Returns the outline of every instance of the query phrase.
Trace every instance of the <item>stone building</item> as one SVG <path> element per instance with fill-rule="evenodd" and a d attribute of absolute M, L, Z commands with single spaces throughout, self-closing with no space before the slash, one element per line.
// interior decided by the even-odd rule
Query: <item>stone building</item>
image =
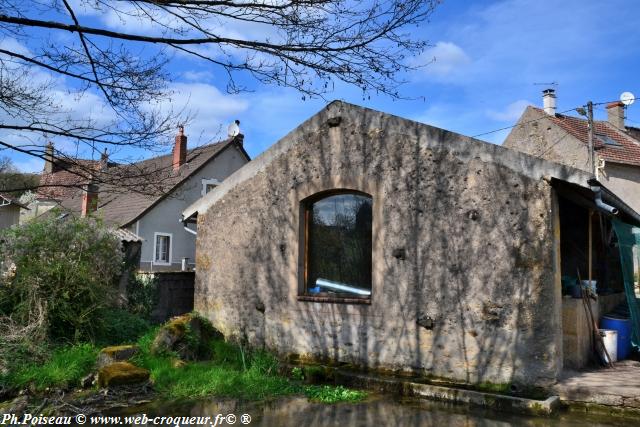
<path fill-rule="evenodd" d="M 183 222 L 197 222 L 195 309 L 207 316 L 223 333 L 301 360 L 329 360 L 388 370 L 408 371 L 466 382 L 518 383 L 544 385 L 554 382 L 563 368 L 561 264 L 569 261 L 586 271 L 584 259 L 560 249 L 561 227 L 572 228 L 571 218 L 560 224 L 562 205 L 578 211 L 596 208 L 596 200 L 617 207 L 619 219 L 640 224 L 638 214 L 596 182 L 587 183 L 588 173 L 430 126 L 338 101 L 324 108 L 183 212 Z"/>
<path fill-rule="evenodd" d="M 586 119 L 557 113 L 555 90 L 548 89 L 543 92 L 544 109 L 528 106 L 516 125 L 504 141 L 504 146 L 541 158 L 591 172 L 588 144 L 588 123 Z M 625 125 L 625 106 L 620 102 L 613 102 L 606 105 L 607 121 L 594 120 L 594 144 L 596 172 L 596 178 L 632 206 L 636 211 L 640 211 L 640 129 Z"/>

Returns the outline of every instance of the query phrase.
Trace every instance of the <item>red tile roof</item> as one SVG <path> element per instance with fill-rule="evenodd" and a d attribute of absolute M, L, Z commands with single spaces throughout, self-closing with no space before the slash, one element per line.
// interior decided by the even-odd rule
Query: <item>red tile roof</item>
<path fill-rule="evenodd" d="M 619 145 L 608 145 L 596 137 L 594 140 L 594 147 L 598 156 L 608 162 L 619 163 L 637 166 L 640 166 L 640 140 L 633 137 L 638 133 L 618 129 L 606 121 L 594 121 L 595 135 L 603 135 L 610 138 Z M 588 127 L 585 119 L 558 114 L 554 117 L 548 116 L 549 120 L 557 125 L 570 134 L 586 144 L 588 143 Z M 535 111 L 536 110 L 544 114 L 544 110 L 534 107 Z"/>
<path fill-rule="evenodd" d="M 62 170 L 51 173 L 41 173 L 37 196 L 37 200 L 62 200 L 72 196 L 88 179 L 82 178 L 92 171 L 98 171 L 101 165 L 101 161 L 78 159 L 74 159 L 69 164 L 66 170 Z"/>

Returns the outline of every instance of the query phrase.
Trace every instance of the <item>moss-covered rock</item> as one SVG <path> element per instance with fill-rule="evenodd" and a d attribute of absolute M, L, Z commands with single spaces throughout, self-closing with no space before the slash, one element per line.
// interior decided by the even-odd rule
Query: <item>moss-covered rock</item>
<path fill-rule="evenodd" d="M 181 360 L 207 360 L 211 358 L 212 354 L 212 341 L 224 338 L 223 334 L 214 328 L 209 321 L 194 313 L 190 313 L 185 315 L 174 317 L 161 327 L 157 334 L 151 347 L 152 354 L 159 354 L 175 352 Z"/>
<path fill-rule="evenodd" d="M 119 346 L 112 346 L 103 348 L 99 353 L 97 359 L 97 368 L 101 368 L 108 365 L 112 364 L 116 362 L 126 361 L 130 359 L 139 352 L 139 347 L 136 345 L 121 345 Z"/>
<path fill-rule="evenodd" d="M 149 371 L 143 368 L 138 367 L 128 362 L 116 362 L 98 369 L 98 385 L 101 387 L 110 387 L 114 386 L 135 384 L 147 381 L 150 375 Z"/>

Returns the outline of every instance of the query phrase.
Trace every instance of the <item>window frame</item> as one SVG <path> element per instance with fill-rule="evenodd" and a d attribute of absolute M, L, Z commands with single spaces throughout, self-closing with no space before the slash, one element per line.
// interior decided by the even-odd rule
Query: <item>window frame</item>
<path fill-rule="evenodd" d="M 216 179 L 202 179 L 201 181 L 202 187 L 201 192 L 201 196 L 204 196 L 209 193 L 206 191 L 207 187 L 207 186 L 211 185 L 215 186 L 214 188 L 220 185 L 221 183 L 222 182 Z"/>
<path fill-rule="evenodd" d="M 172 255 L 173 237 L 172 233 L 160 232 L 154 232 L 154 239 L 152 263 L 154 265 L 164 266 L 168 266 L 172 265 Z M 158 240 L 158 236 L 162 236 L 170 238 L 169 239 L 168 256 L 168 262 L 158 260 L 156 259 Z"/>
<path fill-rule="evenodd" d="M 297 299 L 301 301 L 333 303 L 358 304 L 370 305 L 373 294 L 373 282 L 374 284 L 373 269 L 374 242 L 373 235 L 375 226 L 374 219 L 374 198 L 371 194 L 358 190 L 345 188 L 343 189 L 334 189 L 322 191 L 311 195 L 300 201 L 301 217 L 303 222 L 302 243 L 300 246 L 303 250 L 302 257 L 302 266 L 301 285 L 299 288 Z M 371 200 L 372 213 L 371 235 L 372 240 L 371 255 L 371 292 L 369 296 L 346 296 L 339 294 L 334 296 L 310 294 L 308 291 L 309 257 L 309 225 L 310 213 L 314 204 L 321 200 L 332 196 L 349 194 L 367 197 Z"/>

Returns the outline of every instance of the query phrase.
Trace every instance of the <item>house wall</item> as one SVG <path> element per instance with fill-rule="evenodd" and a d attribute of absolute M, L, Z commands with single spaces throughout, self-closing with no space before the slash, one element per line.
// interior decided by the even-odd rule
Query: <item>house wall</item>
<path fill-rule="evenodd" d="M 586 171 L 590 171 L 588 152 L 586 145 L 561 128 L 550 121 L 545 113 L 527 107 L 517 124 L 504 141 L 503 146 L 509 148 L 556 163 L 562 164 Z"/>
<path fill-rule="evenodd" d="M 183 209 L 202 196 L 202 179 L 214 179 L 221 181 L 245 164 L 248 160 L 237 147 L 226 149 L 199 171 L 191 177 L 177 190 L 170 196 L 164 199 L 137 221 L 129 229 L 143 238 L 140 267 L 144 271 L 155 271 L 180 270 L 183 256 L 189 258 L 189 264 L 195 263 L 195 235 L 187 232 L 179 221 Z M 155 232 L 168 233 L 172 235 L 171 252 L 171 265 L 159 265 L 153 263 Z"/>
<path fill-rule="evenodd" d="M 551 187 L 540 177 L 558 172 L 557 166 L 495 145 L 481 143 L 449 132 L 364 109 L 353 110 L 338 102 L 330 105 L 241 170 L 207 198 L 213 204 L 198 216 L 197 265 L 194 308 L 208 317 L 227 336 L 245 337 L 255 345 L 263 345 L 283 355 L 298 355 L 302 358 L 341 361 L 377 368 L 414 371 L 469 382 L 521 383 L 544 385 L 554 382 L 562 366 L 560 289 Z M 337 188 L 357 189 L 373 196 L 373 277 L 371 305 L 310 302 L 298 300 L 302 277 L 300 201 L 318 191 Z M 435 321 L 431 330 L 418 326 L 417 319 L 427 316 Z M 338 113 L 339 126 L 331 127 L 327 119 Z"/>
<path fill-rule="evenodd" d="M 640 167 L 618 164 L 607 162 L 605 165 L 605 173 L 600 175 L 600 180 L 607 188 L 611 190 L 637 212 L 640 212 Z"/>
<path fill-rule="evenodd" d="M 0 229 L 8 228 L 15 224 L 19 224 L 20 214 L 20 207 L 14 204 L 10 204 L 5 206 L 0 207 Z"/>

